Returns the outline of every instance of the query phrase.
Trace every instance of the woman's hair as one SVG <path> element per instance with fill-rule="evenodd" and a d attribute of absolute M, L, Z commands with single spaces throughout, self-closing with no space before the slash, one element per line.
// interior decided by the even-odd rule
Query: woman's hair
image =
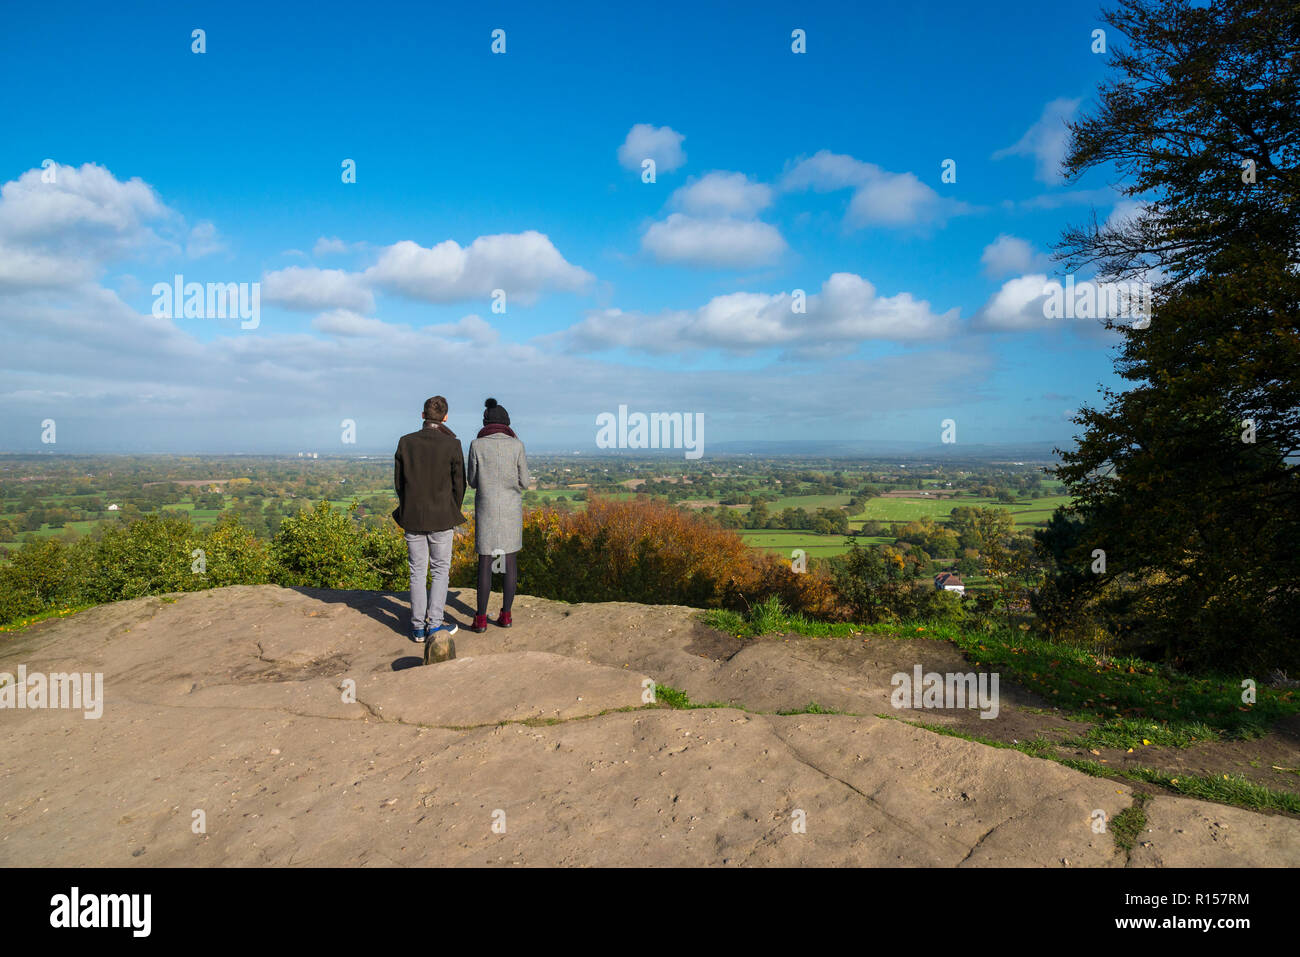
<path fill-rule="evenodd" d="M 448 405 L 446 399 L 439 395 L 427 399 L 423 408 L 423 421 L 428 422 L 441 423 L 448 412 Z"/>

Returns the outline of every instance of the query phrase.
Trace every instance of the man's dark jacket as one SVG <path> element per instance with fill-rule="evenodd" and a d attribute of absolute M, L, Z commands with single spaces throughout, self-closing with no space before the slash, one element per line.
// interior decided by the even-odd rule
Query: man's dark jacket
<path fill-rule="evenodd" d="M 399 504 L 392 517 L 406 532 L 421 533 L 444 531 L 468 521 L 461 511 L 466 485 L 462 448 L 454 434 L 443 425 L 427 426 L 421 430 L 401 436 L 395 456 L 394 484 Z"/>

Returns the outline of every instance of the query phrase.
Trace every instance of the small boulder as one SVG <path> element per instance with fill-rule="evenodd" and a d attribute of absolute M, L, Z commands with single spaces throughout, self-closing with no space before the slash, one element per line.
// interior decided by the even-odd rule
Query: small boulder
<path fill-rule="evenodd" d="M 447 661 L 455 658 L 455 647 L 454 640 L 449 636 L 443 635 L 425 643 L 424 652 L 424 664 L 438 663 Z"/>

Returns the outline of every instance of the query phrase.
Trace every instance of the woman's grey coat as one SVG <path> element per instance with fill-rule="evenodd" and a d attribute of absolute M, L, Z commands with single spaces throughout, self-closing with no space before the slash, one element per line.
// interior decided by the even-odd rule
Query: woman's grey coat
<path fill-rule="evenodd" d="M 470 445 L 467 464 L 467 483 L 476 490 L 475 512 L 476 550 L 479 555 L 491 555 L 498 550 L 507 554 L 519 551 L 522 546 L 522 494 L 530 481 L 523 442 L 507 434 L 499 433 L 473 439 Z"/>

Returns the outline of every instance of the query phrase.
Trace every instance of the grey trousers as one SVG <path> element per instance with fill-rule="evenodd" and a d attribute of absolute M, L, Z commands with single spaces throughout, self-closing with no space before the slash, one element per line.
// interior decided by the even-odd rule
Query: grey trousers
<path fill-rule="evenodd" d="M 435 627 L 442 625 L 449 580 L 449 572 L 453 546 L 454 528 L 438 532 L 424 533 L 405 533 L 404 537 L 407 544 L 412 618 L 412 627 L 426 626 Z"/>

